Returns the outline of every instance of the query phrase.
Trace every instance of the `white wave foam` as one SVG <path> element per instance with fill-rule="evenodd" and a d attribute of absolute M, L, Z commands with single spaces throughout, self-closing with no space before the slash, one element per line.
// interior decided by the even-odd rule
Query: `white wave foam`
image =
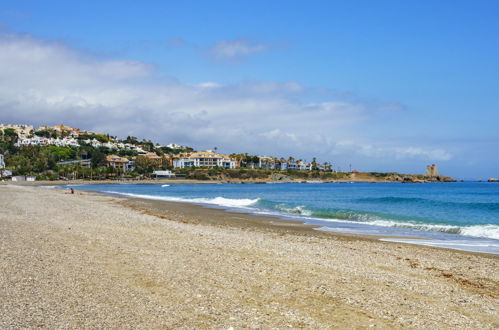
<path fill-rule="evenodd" d="M 167 201 L 176 202 L 203 204 L 217 205 L 218 206 L 229 207 L 246 208 L 258 202 L 259 199 L 230 199 L 222 197 L 208 198 L 194 198 L 190 199 L 168 196 L 148 195 L 118 192 L 114 191 L 104 191 L 107 193 L 116 194 L 130 197 L 146 199 Z"/>
<path fill-rule="evenodd" d="M 490 238 L 495 239 L 499 239 L 499 226 L 497 225 L 474 225 L 476 226 L 462 227 L 461 229 L 461 233 L 462 235 L 478 237 Z"/>
<path fill-rule="evenodd" d="M 281 206 L 283 205 L 280 205 L 276 206 L 276 209 L 283 212 L 297 214 L 308 216 L 310 216 L 312 215 L 312 211 L 308 210 L 305 206 L 287 207 Z"/>
<path fill-rule="evenodd" d="M 167 184 L 163 184 L 163 185 L 160 186 L 162 187 L 168 187 L 171 185 Z"/>
<path fill-rule="evenodd" d="M 425 231 L 448 233 L 464 236 L 494 239 L 499 239 L 499 226 L 490 224 L 490 225 L 463 226 L 428 224 L 401 222 L 386 220 L 374 220 L 376 221 L 356 222 L 355 223 L 385 227 L 389 227 L 404 228 Z M 322 219 L 321 217 L 320 221 L 327 222 L 352 223 L 353 221 L 337 219 Z M 309 217 L 310 220 L 317 220 L 318 218 Z M 331 229 L 335 231 L 336 227 Z M 324 231 L 328 229 L 320 229 Z"/>
<path fill-rule="evenodd" d="M 453 232 L 458 233 L 461 227 L 450 225 L 444 225 L 424 224 L 418 223 L 402 222 L 386 220 L 376 220 L 372 221 L 366 223 L 369 224 L 386 227 L 398 227 L 415 229 L 428 231 L 449 232 Z"/>
<path fill-rule="evenodd" d="M 499 239 L 499 226 L 490 224 L 490 225 L 461 226 L 447 225 L 425 224 L 405 222 L 400 222 L 384 220 L 378 220 L 367 223 L 370 224 L 387 227 L 397 227 L 413 229 L 427 231 L 433 231 L 440 232 L 457 234 L 465 236 L 496 239 Z"/>
<path fill-rule="evenodd" d="M 193 201 L 201 203 L 213 204 L 222 206 L 231 207 L 247 207 L 252 205 L 258 202 L 259 199 L 230 199 L 222 197 L 215 197 L 217 198 L 209 199 L 201 198 L 197 199 L 193 199 Z"/>
<path fill-rule="evenodd" d="M 465 227 L 450 225 L 428 224 L 383 220 L 379 219 L 370 221 L 368 220 L 359 222 L 350 220 L 313 217 L 311 211 L 302 206 L 298 206 L 293 208 L 278 207 L 276 211 L 289 213 L 288 217 L 295 213 L 297 219 L 308 220 L 319 220 L 324 222 L 355 223 L 386 227 L 394 227 L 403 228 L 426 231 L 440 232 L 457 234 L 465 236 L 495 239 L 499 239 L 499 226 L 495 225 L 478 225 Z M 257 214 L 277 216 L 282 216 L 282 213 L 274 212 L 267 210 L 256 209 L 251 207 L 259 201 L 259 199 L 231 199 L 222 197 L 208 198 L 192 198 L 192 199 L 168 196 L 148 195 L 118 192 L 114 191 L 104 191 L 107 193 L 116 194 L 130 197 L 155 200 L 159 200 L 175 202 L 190 203 L 213 205 L 224 207 L 252 209 L 252 212 Z"/>

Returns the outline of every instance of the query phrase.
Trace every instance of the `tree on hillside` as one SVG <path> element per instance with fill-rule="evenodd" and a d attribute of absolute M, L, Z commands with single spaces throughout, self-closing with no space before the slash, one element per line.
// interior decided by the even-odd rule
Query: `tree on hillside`
<path fill-rule="evenodd" d="M 8 129 L 0 130 L 0 153 L 5 154 L 3 153 L 13 154 L 17 151 L 14 145 L 18 140 L 18 136 L 14 129 L 10 128 L 6 128 Z"/>
<path fill-rule="evenodd" d="M 94 139 L 102 143 L 105 143 L 109 141 L 109 140 L 106 136 L 99 134 L 81 134 L 83 135 L 79 135 L 77 139 L 80 141 L 83 140 L 92 140 Z"/>
<path fill-rule="evenodd" d="M 99 151 L 93 151 L 91 155 L 91 164 L 92 168 L 97 168 L 103 166 L 105 166 L 107 163 L 106 155 L 103 153 Z"/>
<path fill-rule="evenodd" d="M 144 174 L 148 174 L 153 172 L 154 166 L 153 162 L 148 158 L 144 156 L 137 156 L 135 160 L 135 170 L 137 173 Z"/>
<path fill-rule="evenodd" d="M 138 137 L 132 136 L 127 136 L 127 138 L 121 142 L 126 143 L 127 143 L 135 145 L 139 144 L 139 142 L 137 138 Z"/>
<path fill-rule="evenodd" d="M 13 128 L 7 128 L 3 130 L 3 141 L 13 143 L 17 142 L 18 138 L 18 135 Z"/>
<path fill-rule="evenodd" d="M 319 169 L 318 168 L 318 165 L 316 159 L 316 157 L 313 157 L 312 159 L 311 166 L 312 164 L 312 169 L 315 170 Z"/>

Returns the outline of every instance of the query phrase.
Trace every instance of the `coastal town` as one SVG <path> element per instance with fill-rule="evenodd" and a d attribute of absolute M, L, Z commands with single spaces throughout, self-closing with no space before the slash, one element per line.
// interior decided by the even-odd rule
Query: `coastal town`
<path fill-rule="evenodd" d="M 437 164 L 428 165 L 425 174 L 413 175 L 402 175 L 395 173 L 379 173 L 375 172 L 361 173 L 352 169 L 348 172 L 342 172 L 334 167 L 332 162 L 319 163 L 314 156 L 310 162 L 290 156 L 288 158 L 242 153 L 223 154 L 218 152 L 216 147 L 211 150 L 198 151 L 190 147 L 172 143 L 164 145 L 147 140 L 131 136 L 121 139 L 108 134 L 92 132 L 65 125 L 41 126 L 37 128 L 27 124 L 0 124 L 0 179 L 16 181 L 94 179 L 122 179 L 183 178 L 188 179 L 229 181 L 233 179 L 240 180 L 293 182 L 295 181 L 316 182 L 324 180 L 371 181 L 391 181 L 409 183 L 417 183 L 441 181 L 450 182 L 456 180 L 439 174 Z"/>
<path fill-rule="evenodd" d="M 56 167 L 76 167 L 80 170 L 103 167 L 107 168 L 110 175 L 117 176 L 127 176 L 135 173 L 150 176 L 174 177 L 172 170 L 189 168 L 212 169 L 236 169 L 240 168 L 287 171 L 292 170 L 333 172 L 332 164 L 328 162 L 321 164 L 317 163 L 315 158 L 310 162 L 290 157 L 286 159 L 268 156 L 241 154 L 232 154 L 228 155 L 217 152 L 217 147 L 213 150 L 197 151 L 191 148 L 173 143 L 162 145 L 144 140 L 140 141 L 135 137 L 128 137 L 122 140 L 107 134 L 95 133 L 64 125 L 46 126 L 35 127 L 31 125 L 8 125 L 0 124 L 0 156 L 2 172 L 2 177 L 19 177 L 24 175 L 28 178 L 39 176 L 44 169 L 23 169 L 22 164 L 16 164 L 16 158 L 22 151 L 47 149 L 55 153 Z"/>

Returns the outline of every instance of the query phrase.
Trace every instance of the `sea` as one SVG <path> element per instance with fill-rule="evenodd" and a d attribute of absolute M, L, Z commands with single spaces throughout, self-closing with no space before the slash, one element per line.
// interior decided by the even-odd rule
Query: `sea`
<path fill-rule="evenodd" d="M 432 246 L 469 251 L 499 254 L 499 183 L 477 182 L 427 183 L 421 184 L 344 182 L 346 183 L 296 183 L 252 184 L 127 184 L 69 185 L 63 187 L 131 197 L 173 202 L 192 203 L 217 208 L 260 215 L 266 215 L 316 225 L 318 230 L 355 234 L 365 234 L 383 236 L 382 240 Z"/>

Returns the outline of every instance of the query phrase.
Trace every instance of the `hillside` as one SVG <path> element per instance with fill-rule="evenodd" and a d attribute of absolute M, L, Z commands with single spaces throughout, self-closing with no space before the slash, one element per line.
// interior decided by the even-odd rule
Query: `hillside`
<path fill-rule="evenodd" d="M 335 171 L 333 162 L 319 163 L 314 156 L 310 162 L 300 159 L 253 155 L 246 153 L 219 154 L 213 151 L 196 152 L 193 148 L 174 144 L 163 145 L 144 139 L 140 140 L 130 135 L 122 140 L 108 134 L 91 132 L 63 125 L 43 126 L 37 129 L 29 125 L 0 125 L 0 154 L 4 161 L 6 169 L 0 172 L 0 178 L 7 178 L 11 176 L 32 176 L 39 180 L 63 180 L 148 179 L 154 177 L 153 172 L 157 170 L 172 170 L 178 177 L 193 180 L 228 182 L 281 182 L 334 181 L 397 182 L 411 183 L 456 181 L 454 179 L 436 174 L 429 176 L 409 174 L 366 172 L 360 173 L 356 171 L 348 172 Z"/>

